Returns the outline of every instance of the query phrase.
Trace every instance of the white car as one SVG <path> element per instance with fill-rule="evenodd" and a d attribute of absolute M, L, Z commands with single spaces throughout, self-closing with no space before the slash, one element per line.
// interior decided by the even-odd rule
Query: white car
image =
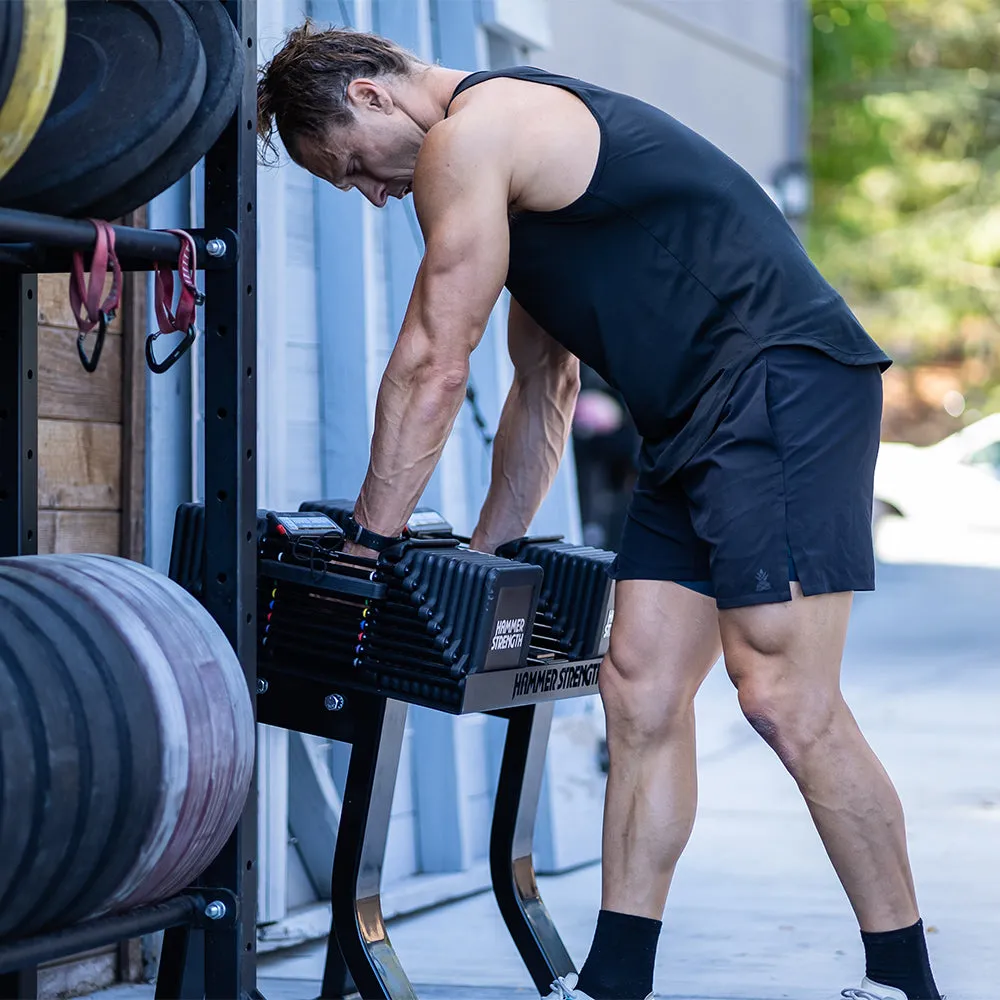
<path fill-rule="evenodd" d="M 1000 531 L 1000 413 L 981 419 L 956 432 L 934 445 L 922 447 L 899 443 L 882 443 L 875 470 L 875 518 L 885 514 L 896 515 L 915 521 Z"/>

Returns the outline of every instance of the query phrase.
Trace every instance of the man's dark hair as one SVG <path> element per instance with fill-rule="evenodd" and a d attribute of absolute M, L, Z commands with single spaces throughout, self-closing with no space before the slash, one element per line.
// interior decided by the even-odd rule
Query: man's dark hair
<path fill-rule="evenodd" d="M 301 139 L 308 138 L 322 142 L 329 127 L 349 125 L 355 120 L 347 102 L 347 88 L 354 79 L 409 75 L 427 66 L 409 51 L 378 35 L 336 27 L 320 29 L 308 19 L 304 24 L 290 31 L 281 49 L 259 70 L 257 89 L 258 131 L 265 160 L 278 154 L 274 139 L 276 131 L 292 159 L 298 161 Z"/>

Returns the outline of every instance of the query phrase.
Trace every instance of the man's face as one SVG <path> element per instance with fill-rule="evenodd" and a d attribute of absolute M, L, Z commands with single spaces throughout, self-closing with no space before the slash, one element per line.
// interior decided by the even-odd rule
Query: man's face
<path fill-rule="evenodd" d="M 331 127 L 323 144 L 306 140 L 299 151 L 302 163 L 310 172 L 343 190 L 358 189 L 375 207 L 383 207 L 390 197 L 404 198 L 412 188 L 414 168 L 424 136 L 423 130 L 393 101 L 386 89 L 371 81 L 355 80 L 349 86 L 348 99 L 356 120 L 350 126 Z"/>

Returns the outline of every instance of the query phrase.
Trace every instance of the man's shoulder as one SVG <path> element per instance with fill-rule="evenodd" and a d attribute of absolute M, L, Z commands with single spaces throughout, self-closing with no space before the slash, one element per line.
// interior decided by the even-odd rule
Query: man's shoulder
<path fill-rule="evenodd" d="M 491 116 L 468 106 L 462 113 L 451 116 L 432 126 L 425 137 L 418 155 L 414 175 L 414 201 L 419 216 L 425 214 L 436 203 L 443 208 L 439 195 L 447 198 L 491 190 L 508 192 L 512 170 L 514 141 L 505 116 Z"/>
<path fill-rule="evenodd" d="M 493 124 L 499 128 L 516 121 L 518 107 L 523 105 L 526 96 L 521 88 L 525 81 L 507 77 L 491 77 L 465 89 L 453 99 L 449 108 L 448 117 L 434 126 L 431 131 L 453 131 L 461 135 L 464 130 L 476 130 Z"/>
<path fill-rule="evenodd" d="M 495 94 L 485 94 L 464 103 L 447 117 L 430 128 L 423 142 L 418 161 L 431 161 L 443 166 L 444 161 L 454 162 L 479 161 L 485 153 L 501 156 L 510 140 L 517 116 L 503 99 Z"/>

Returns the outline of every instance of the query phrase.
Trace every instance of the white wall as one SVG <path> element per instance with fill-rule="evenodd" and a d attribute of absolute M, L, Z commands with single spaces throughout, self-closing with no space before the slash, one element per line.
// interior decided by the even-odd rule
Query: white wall
<path fill-rule="evenodd" d="M 633 95 L 659 107 L 704 135 L 745 167 L 762 183 L 769 183 L 776 169 L 788 159 L 789 143 L 788 121 L 789 83 L 794 69 L 789 61 L 788 0 L 549 0 L 552 20 L 552 47 L 536 56 L 538 65 Z"/>

